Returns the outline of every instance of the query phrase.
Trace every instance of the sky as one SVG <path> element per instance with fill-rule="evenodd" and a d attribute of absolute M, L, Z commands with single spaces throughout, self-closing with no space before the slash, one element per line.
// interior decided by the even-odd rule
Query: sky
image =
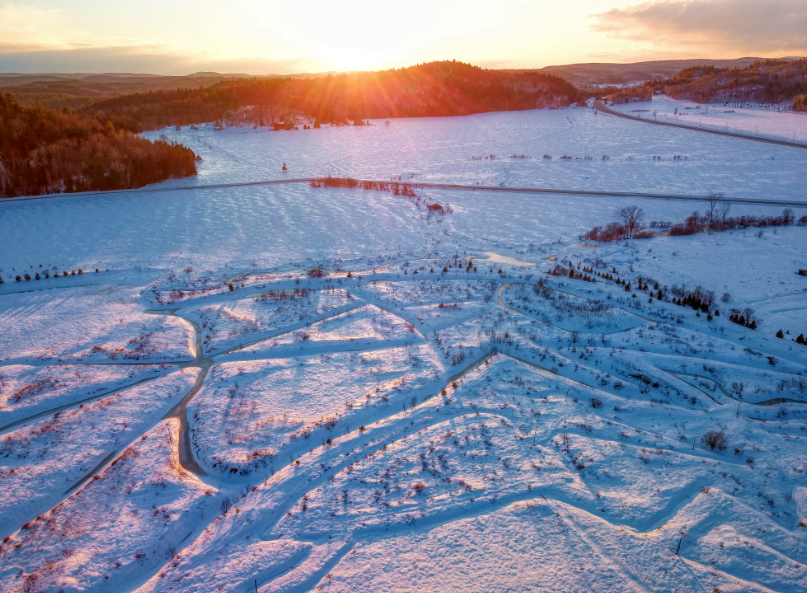
<path fill-rule="evenodd" d="M 0 2 L 0 72 L 130 72 L 180 75 L 203 71 L 256 74 L 274 74 L 385 69 L 450 58 L 489 68 L 538 68 L 550 65 L 592 62 L 630 62 L 661 59 L 805 56 L 807 52 L 807 0 L 652 0 L 645 2 L 617 0 L 409 0 L 395 3 L 376 0 L 300 0 L 280 2 L 272 0 L 51 0 Z"/>

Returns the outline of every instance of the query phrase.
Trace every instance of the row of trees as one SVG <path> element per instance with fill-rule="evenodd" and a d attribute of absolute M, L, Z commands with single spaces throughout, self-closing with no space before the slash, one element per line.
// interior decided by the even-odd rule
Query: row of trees
<path fill-rule="evenodd" d="M 449 214 L 455 211 L 449 206 L 443 206 L 438 203 L 431 203 L 416 193 L 414 184 L 365 180 L 358 180 L 350 178 L 329 177 L 311 179 L 308 184 L 314 188 L 345 188 L 352 189 L 359 188 L 365 190 L 388 192 L 397 196 L 403 196 L 415 200 L 419 209 L 421 201 L 426 209 L 428 215 L 436 214 L 441 215 Z"/>
<path fill-rule="evenodd" d="M 668 229 L 668 234 L 674 236 L 690 235 L 702 232 L 715 232 L 738 229 L 789 226 L 795 222 L 798 226 L 807 226 L 807 215 L 796 220 L 793 211 L 789 208 L 785 208 L 780 216 L 754 216 L 748 215 L 736 217 L 729 216 L 731 206 L 730 202 L 724 199 L 722 193 L 711 193 L 707 200 L 707 210 L 703 215 L 696 211 L 682 223 L 673 224 L 665 222 L 654 221 L 649 224 L 650 228 Z M 619 220 L 609 223 L 604 227 L 595 227 L 579 237 L 582 239 L 603 242 L 610 242 L 632 238 L 649 238 L 659 234 L 645 227 L 645 213 L 639 206 L 631 205 L 617 209 L 613 215 Z"/>
<path fill-rule="evenodd" d="M 563 79 L 544 73 L 489 70 L 454 61 L 443 61 L 384 71 L 331 75 L 308 78 L 280 78 L 224 81 L 207 88 L 141 93 L 105 100 L 88 109 L 105 117 L 110 115 L 135 120 L 141 129 L 156 129 L 164 126 L 228 120 L 267 126 L 295 115 L 306 115 L 321 123 L 327 123 L 396 117 L 452 116 L 495 111 L 508 111 L 567 106 L 582 99 L 578 90 Z"/>
<path fill-rule="evenodd" d="M 57 111 L 40 107 L 24 108 L 8 93 L 0 96 L 0 197 L 7 197 L 76 191 L 130 189 L 172 178 L 184 177 L 196 174 L 195 154 L 188 148 L 163 141 L 151 142 L 137 136 L 125 129 L 118 129 L 110 119 L 102 120 L 91 116 L 75 114 L 67 110 Z"/>
<path fill-rule="evenodd" d="M 757 216 L 747 215 L 736 217 L 729 216 L 730 208 L 730 202 L 724 200 L 722 194 L 712 194 L 708 201 L 708 208 L 704 214 L 695 211 L 682 223 L 672 225 L 668 234 L 675 236 L 690 235 L 702 232 L 716 232 L 730 230 L 750 228 L 762 228 L 784 226 L 788 226 L 797 221 L 791 208 L 785 208 L 780 216 Z M 807 217 L 802 217 L 796 222 L 800 226 L 807 225 Z"/>

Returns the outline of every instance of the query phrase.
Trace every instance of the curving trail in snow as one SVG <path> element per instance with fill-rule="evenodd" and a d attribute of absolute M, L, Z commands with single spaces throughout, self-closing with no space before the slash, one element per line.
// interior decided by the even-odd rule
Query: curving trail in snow
<path fill-rule="evenodd" d="M 739 400 L 727 388 L 720 364 L 687 349 L 700 342 L 707 351 L 727 353 L 743 342 L 761 350 L 733 369 L 756 378 L 758 391 L 807 372 L 803 359 L 772 343 L 765 349 L 733 324 L 689 317 L 677 306 L 662 302 L 643 305 L 615 285 L 546 277 L 539 288 L 518 267 L 502 264 L 504 273 L 474 272 L 450 260 L 414 261 L 302 280 L 257 273 L 237 276 L 243 287 L 230 291 L 227 280 L 201 292 L 179 291 L 168 283 L 140 294 L 146 313 L 183 318 L 193 329 L 192 359 L 164 377 L 191 371 L 192 382 L 136 433 L 97 451 L 96 463 L 52 502 L 51 510 L 31 517 L 0 546 L 5 568 L 0 576 L 11 591 L 72 581 L 77 591 L 110 579 L 113 590 L 164 591 L 180 584 L 186 589 L 244 590 L 256 582 L 260 591 L 369 590 L 396 586 L 384 575 L 410 570 L 425 561 L 403 550 L 413 544 L 429 551 L 440 538 L 455 538 L 455 529 L 484 532 L 504 564 L 518 560 L 497 524 L 523 530 L 537 516 L 543 533 L 553 532 L 585 573 L 587 557 L 599 558 L 598 573 L 587 577 L 595 589 L 666 590 L 673 582 L 682 592 L 716 586 L 778 591 L 807 584 L 805 571 L 793 569 L 807 560 L 797 521 L 804 514 L 800 473 L 787 473 L 779 443 L 787 441 L 793 465 L 806 453 L 797 425 L 785 424 L 765 397 L 747 398 L 738 410 L 720 400 Z M 81 415 L 90 400 L 114 412 L 115 397 L 156 380 L 150 378 L 24 418 L 4 428 L 3 439 L 22 443 L 66 412 Z M 133 511 L 124 491 L 133 488 L 158 501 L 161 484 L 172 484 L 167 505 L 154 507 L 155 522 L 134 519 L 123 541 L 112 541 Z M 445 580 L 478 545 L 473 537 L 455 542 L 459 555 L 420 574 L 420 587 L 454 590 L 461 584 Z M 106 501 L 117 516 L 101 514 L 106 536 L 90 527 L 71 535 L 80 506 Z M 385 546 L 404 546 L 385 571 L 364 572 L 362 562 Z M 708 449 L 697 436 L 716 425 L 725 431 L 735 452 Z M 733 560 L 753 534 L 764 570 Z M 49 554 L 48 525 L 57 525 L 59 545 L 75 551 L 55 562 Z M 553 572 L 553 582 L 574 589 L 581 586 L 575 571 Z M 299 399 L 310 386 L 293 378 L 298 366 L 305 365 L 314 398 Z M 69 560 L 90 545 L 97 549 L 91 566 Z M 772 505 L 756 496 L 762 474 Z M 777 356 L 775 377 L 765 370 L 765 356 Z M 155 482 L 147 476 L 156 470 L 172 477 Z M 151 439 L 164 439 L 165 446 L 145 450 Z M 546 577 L 526 571 L 536 586 Z M 807 402 L 795 395 L 775 402 Z M 790 411 L 788 418 L 801 419 L 804 412 Z M 548 567 L 561 561 L 549 553 Z"/>
<path fill-rule="evenodd" d="M 806 328 L 803 228 L 797 226 L 583 245 L 578 234 L 603 223 L 628 195 L 654 220 L 683 220 L 694 206 L 686 201 L 644 200 L 635 196 L 699 198 L 712 190 L 773 204 L 801 205 L 801 156 L 788 148 L 656 127 L 637 138 L 631 124 L 581 109 L 397 122 L 389 127 L 325 128 L 305 134 L 201 130 L 165 132 L 204 154 L 199 187 L 169 182 L 150 192 L 7 203 L 0 319 L 0 588 L 4 591 L 441 591 L 799 591 L 807 588 L 807 349 L 794 340 Z M 383 192 L 309 189 L 304 179 L 327 175 L 409 179 L 429 198 L 455 209 L 441 221 L 424 214 L 418 203 Z M 682 286 L 716 293 L 708 315 L 670 302 Z M 731 310 L 753 307 L 761 321 L 756 332 L 728 321 Z M 557 264 L 585 271 L 595 282 L 545 274 Z M 281 155 L 301 179 L 241 182 L 282 176 L 272 162 Z M 59 276 L 17 284 L 14 274 L 58 271 Z M 779 212 L 737 203 L 737 214 L 771 215 Z M 535 186 L 566 187 L 573 200 Z"/>

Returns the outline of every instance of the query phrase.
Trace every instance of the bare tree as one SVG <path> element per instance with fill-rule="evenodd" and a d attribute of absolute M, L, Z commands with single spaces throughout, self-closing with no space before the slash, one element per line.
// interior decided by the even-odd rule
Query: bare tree
<path fill-rule="evenodd" d="M 722 200 L 717 204 L 718 214 L 720 219 L 721 227 L 725 229 L 731 205 L 729 201 Z"/>
<path fill-rule="evenodd" d="M 724 194 L 721 192 L 710 192 L 707 198 L 708 204 L 709 205 L 707 214 L 709 222 L 709 226 L 713 227 L 718 215 L 721 202 L 722 202 Z"/>
<path fill-rule="evenodd" d="M 635 205 L 631 205 L 620 208 L 615 211 L 615 216 L 621 220 L 628 233 L 628 237 L 632 237 L 634 233 L 642 227 L 642 223 L 645 215 L 643 209 Z"/>

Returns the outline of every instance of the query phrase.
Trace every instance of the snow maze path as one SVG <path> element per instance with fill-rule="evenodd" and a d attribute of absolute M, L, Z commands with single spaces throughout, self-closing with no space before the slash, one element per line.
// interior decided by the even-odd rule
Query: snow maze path
<path fill-rule="evenodd" d="M 1 470 L 8 487 L 40 474 L 43 495 L 20 501 L 3 516 L 0 580 L 7 591 L 222 591 L 457 590 L 794 591 L 807 589 L 807 474 L 805 359 L 761 347 L 747 329 L 686 315 L 665 302 L 639 306 L 619 287 L 569 280 L 536 282 L 510 271 L 479 270 L 456 259 L 403 262 L 363 272 L 290 275 L 252 274 L 235 277 L 205 290 L 167 280 L 140 293 L 147 314 L 192 327 L 192 355 L 119 361 L 89 359 L 85 368 L 163 365 L 156 377 L 137 378 L 64 403 L 56 400 L 0 427 L 0 455 L 35 458 Z M 29 355 L 3 360 L 0 376 L 23 364 L 35 369 L 74 368 L 78 363 Z M 702 435 L 720 430 L 728 444 L 710 448 Z M 49 455 L 66 450 L 60 463 L 82 467 L 48 469 Z M 73 481 L 57 488 L 51 474 L 65 475 Z M 72 441 L 51 435 L 72 430 Z"/>

